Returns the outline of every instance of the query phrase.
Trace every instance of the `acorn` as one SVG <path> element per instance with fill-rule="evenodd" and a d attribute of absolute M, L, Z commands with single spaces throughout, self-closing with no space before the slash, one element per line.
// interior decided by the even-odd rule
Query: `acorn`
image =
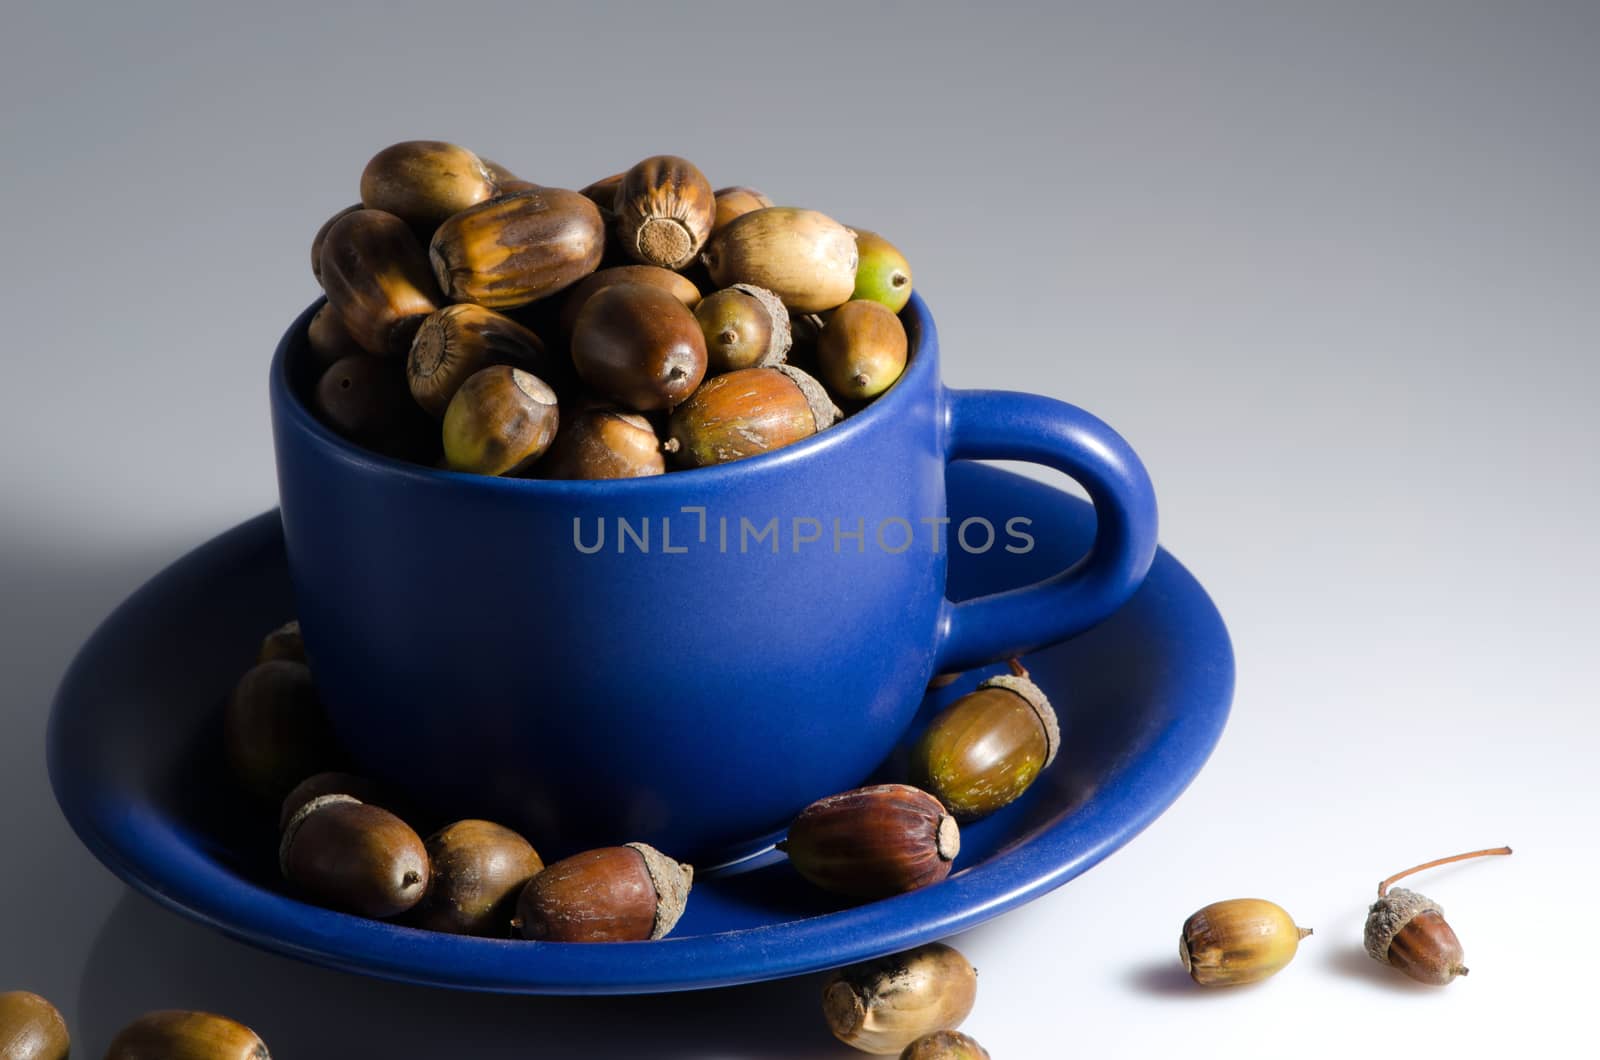
<path fill-rule="evenodd" d="M 702 298 L 700 289 L 688 278 L 679 273 L 654 266 L 642 265 L 624 265 L 598 270 L 571 288 L 564 297 L 560 318 L 560 328 L 562 333 L 570 336 L 580 312 L 591 296 L 603 289 L 621 283 L 635 283 L 658 288 L 672 295 L 688 309 L 694 310 Z"/>
<path fill-rule="evenodd" d="M 362 203 L 357 202 L 343 209 L 331 216 L 320 226 L 315 235 L 311 247 L 311 265 L 313 274 L 319 286 L 322 286 L 322 267 L 321 254 L 328 233 L 335 223 L 347 215 L 364 208 Z"/>
<path fill-rule="evenodd" d="M 1288 913 L 1275 903 L 1259 899 L 1237 899 L 1208 904 L 1185 921 L 1180 939 L 1180 959 L 1195 983 L 1204 986 L 1229 986 L 1256 982 L 1271 977 L 1294 958 L 1300 940 L 1312 934 L 1312 929 L 1297 927 Z"/>
<path fill-rule="evenodd" d="M 878 396 L 898 380 L 906 366 L 908 344 L 905 329 L 896 315 L 877 301 L 853 300 L 835 309 L 818 339 L 817 356 L 822 379 L 834 393 L 849 401 L 866 401 Z"/>
<path fill-rule="evenodd" d="M 546 372 L 547 356 L 543 342 L 537 334 L 508 317 L 470 302 L 444 307 L 427 318 L 417 332 L 407 359 L 406 372 L 410 394 L 423 409 L 436 418 L 442 418 L 457 390 L 471 375 L 488 366 L 507 365 L 538 374 Z"/>
<path fill-rule="evenodd" d="M 184 1011 L 158 1011 L 145 1014 L 121 1030 L 113 1040 L 105 1056 L 105 1060 L 271 1060 L 267 1046 L 255 1032 L 234 1020 L 208 1013 Z"/>
<path fill-rule="evenodd" d="M 587 386 L 630 410 L 642 412 L 671 409 L 694 392 L 706 374 L 707 356 L 703 335 L 692 313 L 676 297 L 656 287 L 623 282 L 602 289 L 589 297 L 576 318 L 572 331 L 571 356 L 577 372 Z"/>
<path fill-rule="evenodd" d="M 307 327 L 307 343 L 318 365 L 327 366 L 347 356 L 359 355 L 366 353 L 349 333 L 338 313 L 331 304 L 324 304 L 313 316 Z"/>
<path fill-rule="evenodd" d="M 30 991 L 0 992 L 0 1058 L 7 1060 L 67 1060 L 70 1047 L 70 1037 L 66 1023 L 60 1012 L 46 999 Z"/>
<path fill-rule="evenodd" d="M 732 186 L 714 192 L 715 210 L 712 230 L 713 234 L 725 227 L 738 217 L 756 210 L 771 207 L 775 204 L 768 196 L 752 188 L 740 186 Z"/>
<path fill-rule="evenodd" d="M 595 205 L 584 196 L 560 188 L 538 188 L 485 201 L 450 217 L 435 232 L 427 252 L 440 288 L 454 301 L 469 301 L 495 310 L 519 306 L 564 289 L 597 269 L 604 249 L 605 226 Z"/>
<path fill-rule="evenodd" d="M 647 477 L 664 473 L 666 469 L 660 441 L 649 421 L 639 414 L 606 407 L 592 407 L 576 412 L 565 419 L 550 450 L 537 469 L 540 476 L 548 479 L 589 480 Z"/>
<path fill-rule="evenodd" d="M 715 374 L 755 367 L 770 367 L 783 363 L 792 343 L 789 314 L 775 294 L 762 288 L 743 283 L 707 296 L 695 309 L 695 316 L 705 338 L 708 356 L 708 372 Z"/>
<path fill-rule="evenodd" d="M 420 460 L 436 442 L 437 429 L 412 398 L 406 383 L 403 361 L 361 354 L 340 360 L 324 371 L 313 394 L 312 406 L 318 417 L 344 438 L 383 454 Z"/>
<path fill-rule="evenodd" d="M 803 810 L 790 827 L 786 840 L 777 844 L 803 878 L 830 892 L 859 899 L 877 899 L 908 892 L 946 879 L 960 848 L 960 833 L 956 820 L 934 796 L 905 784 L 886 784 L 862 788 L 818 800 Z"/>
<path fill-rule="evenodd" d="M 586 851 L 550 865 L 530 880 L 519 898 L 516 926 L 525 939 L 537 941 L 575 942 L 639 941 L 662 938 L 672 930 L 683 912 L 693 882 L 693 867 L 677 863 L 644 843 L 630 843 L 623 846 Z"/>
<path fill-rule="evenodd" d="M 330 229 L 322 247 L 322 280 L 329 304 L 333 305 L 350 336 L 367 352 L 379 355 L 403 356 L 422 321 L 444 303 L 413 232 L 400 218 L 382 211 L 361 209 L 341 217 Z"/>
<path fill-rule="evenodd" d="M 384 805 L 386 796 L 383 788 L 376 782 L 361 776 L 335 771 L 327 771 L 310 776 L 292 789 L 282 802 L 278 824 L 280 836 L 300 809 L 319 798 L 330 795 L 344 795 L 372 805 Z"/>
<path fill-rule="evenodd" d="M 614 230 L 625 253 L 643 263 L 675 270 L 688 266 L 703 247 L 712 230 L 716 207 L 712 187 L 702 172 L 688 160 L 664 154 L 641 161 L 624 173 L 616 191 Z"/>
<path fill-rule="evenodd" d="M 1393 883 L 1414 873 L 1446 864 L 1484 856 L 1505 856 L 1513 853 L 1510 847 L 1497 847 L 1452 856 L 1424 863 L 1390 877 L 1378 885 L 1378 899 L 1370 908 L 1364 931 L 1364 947 L 1372 958 L 1395 968 L 1414 980 L 1429 985 L 1446 985 L 1456 977 L 1468 974 L 1461 942 L 1444 918 L 1442 908 L 1421 894 L 1402 888 L 1389 889 Z"/>
<path fill-rule="evenodd" d="M 1015 801 L 1054 760 L 1061 742 L 1057 717 L 1045 693 L 1029 679 L 1026 671 L 1013 659 L 1011 674 L 992 677 L 942 711 L 931 723 L 912 751 L 911 774 L 913 782 L 938 798 L 955 818 L 963 822 L 981 818 Z"/>
<path fill-rule="evenodd" d="M 418 140 L 397 143 L 378 152 L 365 166 L 360 182 L 361 199 L 365 208 L 382 210 L 399 217 L 426 237 L 446 219 L 496 195 L 496 179 L 477 155 L 462 146 L 440 141 Z"/>
<path fill-rule="evenodd" d="M 773 291 L 792 312 L 809 313 L 832 309 L 851 299 L 858 264 L 855 238 L 847 227 L 816 211 L 784 207 L 769 207 L 741 215 L 715 234 L 706 247 L 704 261 L 718 288 L 746 282 Z"/>
<path fill-rule="evenodd" d="M 241 678 L 228 701 L 224 716 L 224 744 L 227 761 L 236 777 L 261 799 L 275 806 L 304 778 L 335 767 L 342 758 L 307 665 L 289 660 L 273 660 L 256 665 Z"/>
<path fill-rule="evenodd" d="M 837 971 L 825 982 L 822 998 L 823 1012 L 831 1032 L 842 1042 L 866 1053 L 894 1055 L 930 1033 L 958 1028 L 972 1010 L 976 1000 L 977 972 L 959 951 L 943 943 L 931 943 L 904 952 L 852 965 Z"/>
<path fill-rule="evenodd" d="M 908 302 L 913 289 L 911 269 L 905 257 L 892 243 L 873 232 L 856 229 L 858 264 L 852 300 L 871 300 L 881 304 L 897 315 Z"/>
<path fill-rule="evenodd" d="M 579 193 L 593 202 L 606 215 L 612 215 L 616 202 L 617 192 L 626 172 L 618 172 L 594 182 L 581 189 Z"/>
<path fill-rule="evenodd" d="M 330 794 L 314 799 L 297 810 L 283 831 L 279 854 L 282 876 L 321 905 L 372 919 L 386 919 L 408 911 L 420 901 L 428 889 L 430 869 L 426 847 L 411 827 L 393 813 L 344 794 Z"/>
<path fill-rule="evenodd" d="M 554 391 L 535 375 L 506 365 L 495 365 L 478 371 L 463 383 L 449 402 L 443 421 L 444 454 L 451 470 L 488 475 L 514 475 L 531 466 L 548 449 L 557 432 L 559 422 L 558 399 Z"/>
<path fill-rule="evenodd" d="M 664 447 L 678 466 L 691 468 L 709 466 L 765 453 L 803 440 L 835 423 L 841 415 L 819 383 L 795 367 L 785 364 L 769 368 L 749 368 L 711 377 L 669 417 Z"/>
<path fill-rule="evenodd" d="M 524 837 L 509 829 L 485 820 L 460 820 L 431 835 L 425 845 L 432 874 L 429 891 L 413 910 L 408 922 L 425 930 L 462 935 L 508 937 L 520 894 L 529 880 L 544 868 L 542 859 Z"/>
<path fill-rule="evenodd" d="M 922 1037 L 913 1042 L 902 1051 L 899 1060 L 991 1060 L 990 1055 L 976 1040 L 958 1031 L 942 1030 Z"/>
<path fill-rule="evenodd" d="M 292 620 L 268 634 L 261 642 L 256 660 L 258 664 L 280 659 L 304 663 L 308 662 L 299 624 L 297 620 Z"/>

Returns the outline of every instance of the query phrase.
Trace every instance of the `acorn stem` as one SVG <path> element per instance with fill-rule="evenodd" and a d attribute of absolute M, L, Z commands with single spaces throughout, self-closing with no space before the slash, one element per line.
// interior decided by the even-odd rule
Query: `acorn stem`
<path fill-rule="evenodd" d="M 1382 881 L 1378 886 L 1378 897 L 1385 897 L 1390 886 L 1399 880 L 1418 872 L 1447 864 L 1484 856 L 1509 855 L 1514 851 L 1508 846 L 1473 851 L 1438 859 L 1415 866 L 1394 875 Z"/>
<path fill-rule="evenodd" d="M 1008 660 L 1008 665 L 1013 675 L 1022 678 L 1026 679 L 1030 676 L 1028 670 L 1023 666 L 1018 658 L 1013 658 Z"/>

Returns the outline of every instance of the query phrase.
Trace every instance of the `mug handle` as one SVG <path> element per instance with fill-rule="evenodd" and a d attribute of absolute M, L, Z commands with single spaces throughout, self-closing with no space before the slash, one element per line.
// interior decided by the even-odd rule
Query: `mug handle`
<path fill-rule="evenodd" d="M 946 460 L 999 459 L 1033 462 L 1062 471 L 1084 486 L 1098 517 L 1094 539 L 1087 553 L 1065 570 L 1039 583 L 962 602 L 944 600 L 935 672 L 961 671 L 1019 654 L 1079 633 L 1109 616 L 1132 596 L 1149 570 L 1157 547 L 1157 505 L 1147 470 L 1125 440 L 1100 419 L 1072 405 L 1036 394 L 981 390 L 945 390 L 944 411 Z"/>

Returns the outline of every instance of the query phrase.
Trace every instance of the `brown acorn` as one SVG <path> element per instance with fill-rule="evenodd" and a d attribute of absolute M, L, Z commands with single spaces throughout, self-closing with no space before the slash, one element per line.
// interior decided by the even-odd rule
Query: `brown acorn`
<path fill-rule="evenodd" d="M 898 1060 L 991 1060 L 990 1055 L 975 1039 L 958 1031 L 950 1030 L 941 1030 L 920 1038 L 905 1047 Z"/>
<path fill-rule="evenodd" d="M 366 165 L 360 180 L 361 199 L 365 208 L 382 210 L 399 217 L 426 237 L 448 217 L 496 195 L 496 181 L 481 159 L 467 148 L 441 141 L 416 140 L 397 143 L 378 152 Z"/>
<path fill-rule="evenodd" d="M 0 1057 L 4 1060 L 67 1060 L 70 1047 L 70 1037 L 66 1023 L 60 1012 L 44 997 L 25 991 L 0 992 Z"/>
<path fill-rule="evenodd" d="M 256 666 L 246 673 L 234 689 L 224 713 L 224 741 L 226 757 L 236 777 L 262 800 L 276 806 L 294 786 L 306 777 L 335 767 L 342 759 L 308 667 L 303 663 L 277 659 Z"/>
<path fill-rule="evenodd" d="M 642 263 L 677 270 L 691 264 L 711 233 L 716 207 L 714 193 L 704 174 L 690 162 L 677 156 L 663 155 L 644 159 L 626 172 L 619 184 L 614 205 L 616 234 L 624 252 Z"/>
<path fill-rule="evenodd" d="M 488 475 L 515 475 L 528 468 L 544 454 L 555 437 L 559 426 L 558 398 L 554 391 L 535 375 L 506 365 L 497 365 L 482 369 L 465 381 L 452 397 L 444 416 L 442 433 L 446 461 L 451 470 Z"/>
<path fill-rule="evenodd" d="M 751 187 L 734 186 L 719 190 L 714 193 L 715 209 L 712 232 L 718 231 L 738 217 L 755 210 L 774 206 L 773 200 Z"/>
<path fill-rule="evenodd" d="M 452 300 L 473 302 L 495 310 L 520 306 L 568 287 L 598 268 L 604 248 L 604 224 L 594 203 L 577 193 L 555 188 L 541 188 L 489 200 L 449 217 L 435 232 L 427 252 L 440 287 Z"/>
<path fill-rule="evenodd" d="M 1245 898 L 1216 902 L 1202 908 L 1185 920 L 1180 937 L 1180 960 L 1196 984 L 1208 987 L 1240 985 L 1263 981 L 1287 966 L 1296 954 L 1299 942 L 1313 933 L 1311 928 L 1299 928 L 1285 909 L 1264 899 Z"/>
<path fill-rule="evenodd" d="M 349 333 L 337 312 L 331 304 L 324 304 L 313 316 L 307 327 L 307 344 L 314 356 L 315 362 L 321 366 L 330 365 L 348 356 L 360 355 L 366 353 Z"/>
<path fill-rule="evenodd" d="M 433 877 L 427 895 L 413 910 L 409 922 L 422 929 L 453 934 L 498 937 L 508 937 L 519 897 L 527 882 L 545 867 L 532 845 L 518 833 L 488 821 L 466 820 L 450 824 L 430 837 L 425 844 Z"/>
<path fill-rule="evenodd" d="M 256 660 L 258 664 L 280 659 L 303 663 L 307 662 L 306 652 L 298 620 L 292 620 L 265 636 L 261 643 Z"/>
<path fill-rule="evenodd" d="M 1054 760 L 1061 741 L 1056 714 L 1042 690 L 1028 679 L 1026 671 L 1013 660 L 1013 673 L 987 679 L 973 692 L 955 701 L 934 719 L 916 745 L 911 756 L 911 777 L 914 783 L 936 796 L 960 822 L 981 818 L 1015 801 Z"/>
<path fill-rule="evenodd" d="M 564 297 L 560 319 L 561 332 L 570 336 L 579 314 L 589 298 L 602 289 L 621 283 L 635 283 L 658 288 L 671 294 L 688 309 L 694 310 L 701 299 L 701 291 L 691 280 L 679 273 L 654 266 L 642 265 L 626 265 L 600 269 L 570 289 Z"/>
<path fill-rule="evenodd" d="M 790 827 L 787 839 L 778 844 L 801 875 L 826 891 L 860 899 L 878 899 L 910 891 L 945 879 L 961 846 L 958 823 L 932 795 L 904 784 L 887 784 L 863 788 L 821 799 L 807 807 Z"/>
<path fill-rule="evenodd" d="M 428 317 L 417 332 L 407 359 L 406 372 L 410 394 L 423 409 L 436 418 L 442 418 L 459 387 L 478 370 L 495 365 L 507 365 L 538 374 L 547 374 L 545 346 L 537 334 L 506 316 L 469 302 L 446 307 Z"/>
<path fill-rule="evenodd" d="M 878 301 L 854 300 L 839 306 L 833 313 L 819 337 L 817 352 L 821 378 L 835 394 L 849 401 L 865 401 L 880 395 L 899 379 L 906 366 L 908 345 L 906 332 L 898 317 Z"/>
<path fill-rule="evenodd" d="M 1421 894 L 1402 888 L 1390 888 L 1396 881 L 1417 872 L 1458 861 L 1485 856 L 1504 856 L 1513 853 L 1508 846 L 1471 852 L 1431 861 L 1396 874 L 1379 884 L 1377 901 L 1371 907 L 1364 931 L 1364 947 L 1372 958 L 1395 968 L 1416 981 L 1430 985 L 1446 985 L 1456 977 L 1468 974 L 1461 942 L 1443 916 L 1442 908 Z"/>
<path fill-rule="evenodd" d="M 743 369 L 712 377 L 670 415 L 665 448 L 677 465 L 690 468 L 709 466 L 754 456 L 798 442 L 837 422 L 840 414 L 819 383 L 798 369 L 786 364 L 768 368 Z"/>
<path fill-rule="evenodd" d="M 643 842 L 583 852 L 548 866 L 529 881 L 519 900 L 517 926 L 523 937 L 535 941 L 578 942 L 639 941 L 662 938 L 672 930 L 684 910 L 693 879 L 693 867 L 675 862 Z"/>
<path fill-rule="evenodd" d="M 281 834 L 301 808 L 321 797 L 332 795 L 343 795 L 371 805 L 384 805 L 386 794 L 381 786 L 368 778 L 337 771 L 329 771 L 312 775 L 296 786 L 283 800 L 277 828 Z"/>
<path fill-rule="evenodd" d="M 409 459 L 422 459 L 435 443 L 437 429 L 412 399 L 405 378 L 404 361 L 361 354 L 338 361 L 324 372 L 313 395 L 312 406 L 319 417 L 344 438 L 383 454 Z"/>
<path fill-rule="evenodd" d="M 660 441 L 649 421 L 641 415 L 607 407 L 592 407 L 576 412 L 565 419 L 553 445 L 537 469 L 540 476 L 548 479 L 589 480 L 646 477 L 665 473 L 665 464 Z"/>
<path fill-rule="evenodd" d="M 773 291 L 791 311 L 801 313 L 821 312 L 841 305 L 850 299 L 854 289 L 858 257 L 853 233 L 840 223 L 816 211 L 784 207 L 769 207 L 738 216 L 709 241 L 703 259 L 718 288 L 746 282 Z"/>
<path fill-rule="evenodd" d="M 580 194 L 589 199 L 605 214 L 609 216 L 613 214 L 618 191 L 626 172 L 619 172 L 594 182 L 581 189 Z"/>
<path fill-rule="evenodd" d="M 122 1029 L 113 1040 L 105 1056 L 105 1060 L 271 1060 L 267 1046 L 256 1033 L 244 1025 L 228 1018 L 207 1013 L 183 1011 L 159 1011 L 146 1014 Z"/>
<path fill-rule="evenodd" d="M 367 352 L 378 355 L 403 356 L 422 320 L 444 303 L 413 232 L 399 217 L 381 211 L 360 209 L 340 218 L 329 231 L 322 248 L 322 280 L 329 304 L 334 307 L 350 336 Z"/>
<path fill-rule="evenodd" d="M 322 267 L 321 254 L 328 233 L 335 223 L 347 215 L 364 208 L 362 203 L 355 203 L 332 215 L 320 226 L 315 235 L 311 247 L 311 265 L 314 277 L 320 287 L 322 284 Z"/>
<path fill-rule="evenodd" d="M 823 988 L 823 1012 L 830 1029 L 839 1040 L 866 1053 L 894 1054 L 929 1034 L 958 1027 L 970 1014 L 977 998 L 977 972 L 959 951 L 943 943 L 930 943 L 904 952 L 852 965 L 834 972 Z"/>
<path fill-rule="evenodd" d="M 626 283 L 603 288 L 587 300 L 574 323 L 571 346 L 572 360 L 585 385 L 632 411 L 647 412 L 672 408 L 694 392 L 705 375 L 707 359 L 704 338 L 692 313 L 675 296 L 655 287 Z"/>
<path fill-rule="evenodd" d="M 774 293 L 743 283 L 705 297 L 695 309 L 695 315 L 706 341 L 709 373 L 714 374 L 755 367 L 771 367 L 783 362 L 792 343 L 788 311 Z"/>
<path fill-rule="evenodd" d="M 314 799 L 298 810 L 283 831 L 279 854 L 283 876 L 315 901 L 330 908 L 375 919 L 394 917 L 414 907 L 427 891 L 431 870 L 424 844 L 408 824 L 390 812 L 340 793 Z"/>

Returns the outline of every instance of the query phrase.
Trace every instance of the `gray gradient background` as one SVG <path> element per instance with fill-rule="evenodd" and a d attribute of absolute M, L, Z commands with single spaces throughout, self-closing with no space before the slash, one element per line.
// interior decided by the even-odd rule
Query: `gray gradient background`
<path fill-rule="evenodd" d="M 971 1029 L 998 1057 L 1356 1055 L 1490 1055 L 1584 1032 L 1593 938 L 1597 564 L 1591 546 L 1600 495 L 1594 413 L 1600 340 L 1600 8 L 1593 4 L 849 5 L 482 6 L 430 3 L 315 12 L 308 5 L 6 5 L 0 51 L 0 287 L 6 336 L 0 422 L 0 675 L 0 986 L 46 992 L 68 1012 L 84 1056 L 98 1056 L 117 1025 L 148 1007 L 212 1007 L 248 1021 L 284 1056 L 843 1057 L 816 1018 L 814 978 L 684 997 L 603 1001 L 490 998 L 432 992 L 328 973 L 236 945 L 131 895 L 77 846 L 50 800 L 41 753 L 47 703 L 74 649 L 112 605 L 171 558 L 275 502 L 264 380 L 273 341 L 314 292 L 305 247 L 323 217 L 352 200 L 364 159 L 394 139 L 445 136 L 544 182 L 577 186 L 658 150 L 694 157 L 718 184 L 746 183 L 879 229 L 902 243 L 941 325 L 950 383 L 1033 389 L 1084 404 L 1121 429 L 1149 463 L 1163 503 L 1163 539 L 1209 586 L 1236 637 L 1240 676 L 1233 723 L 1212 763 L 1178 805 L 1124 852 L 1057 893 L 958 940 L 984 974 Z M 1359 923 L 1378 876 L 1427 857 L 1502 841 L 1520 848 L 1514 859 L 1444 871 L 1419 887 L 1446 904 L 1475 974 L 1438 993 L 1415 989 L 1359 955 Z M 1175 969 L 1177 926 L 1199 904 L 1244 893 L 1273 897 L 1319 931 L 1290 970 L 1262 989 L 1201 995 Z"/>

